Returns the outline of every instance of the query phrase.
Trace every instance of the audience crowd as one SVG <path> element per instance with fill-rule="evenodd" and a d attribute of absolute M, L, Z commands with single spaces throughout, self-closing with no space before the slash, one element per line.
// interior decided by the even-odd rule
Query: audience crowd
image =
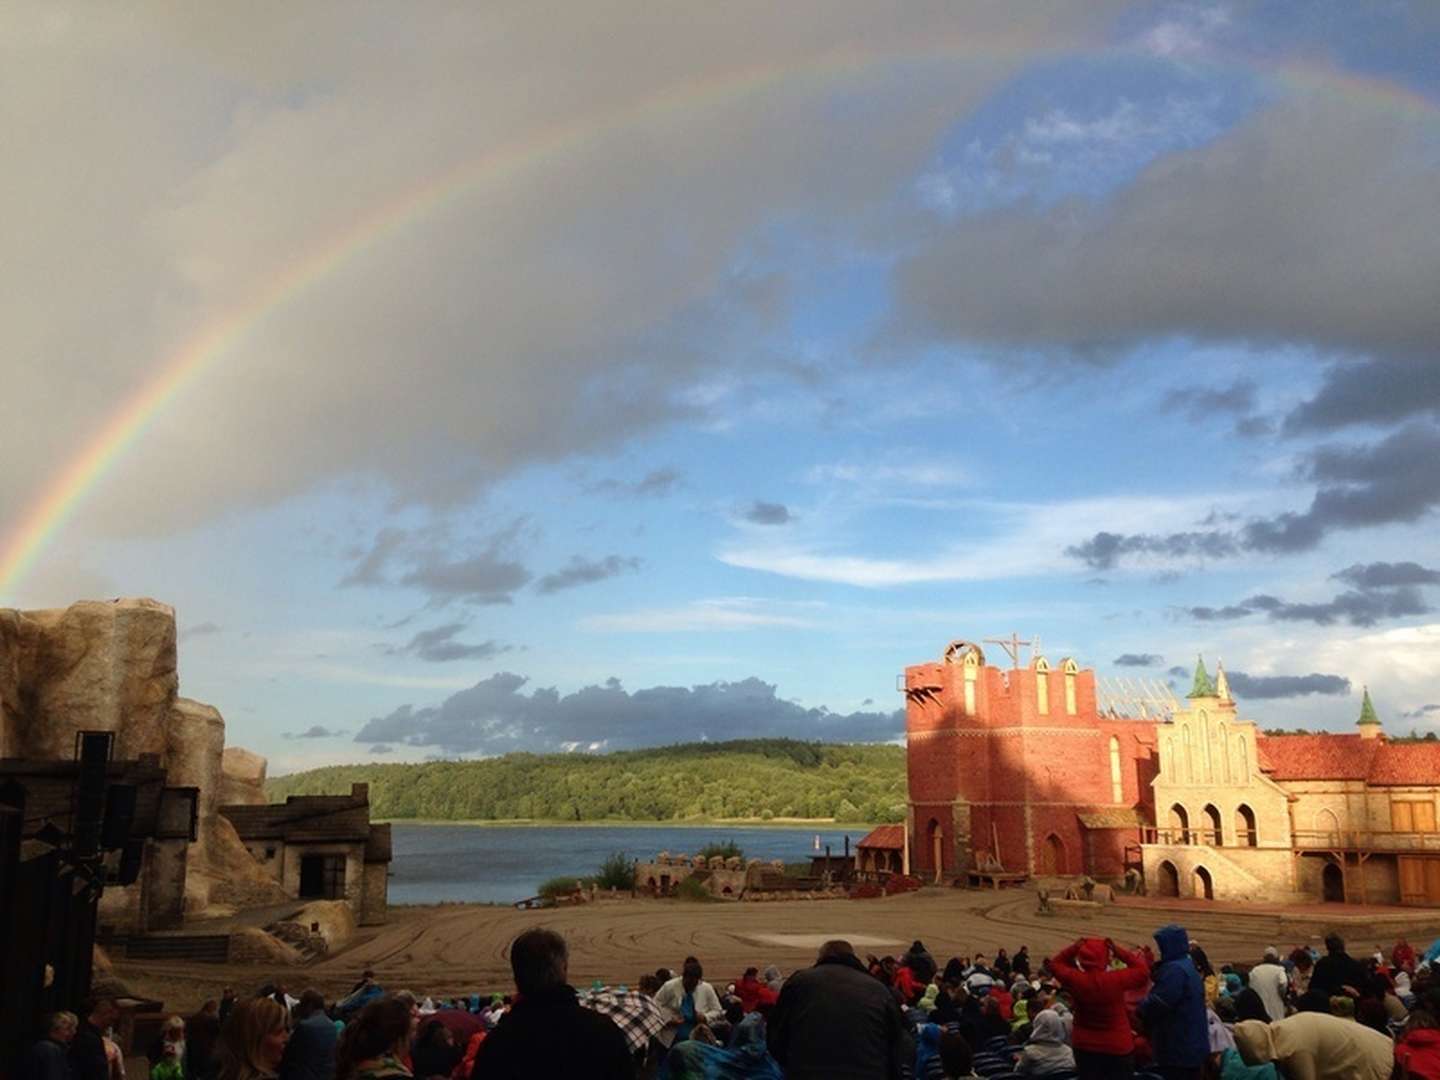
<path fill-rule="evenodd" d="M 1215 966 L 1183 927 L 1171 923 L 1134 948 L 1102 938 L 1082 938 L 1048 958 L 1032 960 L 1028 948 L 949 958 L 941 967 L 919 939 L 900 957 L 859 956 L 843 939 L 824 943 L 813 965 L 784 975 L 778 967 L 750 967 L 731 981 L 711 983 L 699 958 L 687 956 L 676 973 L 663 968 L 627 986 L 572 987 L 564 938 L 544 928 L 524 932 L 511 944 L 512 991 L 439 1001 L 381 987 L 369 970 L 343 999 L 329 1003 L 314 989 L 293 997 L 278 983 L 209 1002 L 191 1018 L 171 1017 L 147 1049 L 149 1075 L 128 1080 L 497 1080 L 587 1077 L 677 1080 L 849 1080 L 939 1080 L 958 1077 L 1138 1078 L 1152 1080 L 1440 1080 L 1440 941 L 1421 956 L 1403 939 L 1366 957 L 1352 956 L 1336 935 L 1319 950 L 1267 948 L 1254 962 Z M 126 1080 L 122 1056 L 111 1031 L 119 1016 L 114 999 L 100 996 L 86 1003 L 82 1014 L 54 1013 L 22 1063 L 25 1080 Z"/>

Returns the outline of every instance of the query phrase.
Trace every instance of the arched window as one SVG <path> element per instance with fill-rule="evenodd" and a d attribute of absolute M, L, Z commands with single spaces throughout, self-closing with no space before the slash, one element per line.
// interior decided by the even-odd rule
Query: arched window
<path fill-rule="evenodd" d="M 1323 808 L 1316 814 L 1315 823 L 1316 831 L 1327 835 L 1333 839 L 1338 839 L 1339 829 L 1339 823 L 1337 815 L 1330 808 Z"/>
<path fill-rule="evenodd" d="M 1078 666 L 1073 659 L 1067 658 L 1063 663 L 1062 668 L 1064 676 L 1065 696 L 1065 707 L 1067 715 L 1076 715 L 1077 711 L 1076 680 L 1078 672 Z"/>
<path fill-rule="evenodd" d="M 1191 838 L 1188 814 L 1183 805 L 1177 803 L 1171 806 L 1169 817 L 1169 830 L 1170 834 L 1168 842 L 1174 844 L 1191 844 Z"/>
<path fill-rule="evenodd" d="M 1194 873 L 1194 896 L 1208 900 L 1214 900 L 1213 880 L 1210 873 L 1204 866 L 1196 866 Z"/>
<path fill-rule="evenodd" d="M 967 714 L 972 715 L 976 712 L 977 700 L 977 684 L 980 665 L 980 659 L 976 651 L 970 651 L 965 654 L 963 665 L 963 670 L 965 709 Z"/>
<path fill-rule="evenodd" d="M 1124 802 L 1120 746 L 1120 742 L 1116 736 L 1110 736 L 1109 743 L 1110 776 L 1112 791 L 1112 802 L 1119 803 Z"/>
<path fill-rule="evenodd" d="M 1212 804 L 1207 804 L 1203 809 L 1202 813 L 1205 819 L 1205 835 L 1201 841 L 1218 846 L 1223 846 L 1223 836 L 1221 816 L 1217 808 Z"/>
<path fill-rule="evenodd" d="M 1254 812 L 1245 804 L 1240 804 L 1236 811 L 1236 841 L 1239 846 L 1258 847 L 1258 834 Z"/>
<path fill-rule="evenodd" d="M 1034 661 L 1033 667 L 1036 681 L 1036 689 L 1037 711 L 1040 715 L 1049 715 L 1049 681 L 1050 667 L 1048 663 L 1042 656 Z"/>

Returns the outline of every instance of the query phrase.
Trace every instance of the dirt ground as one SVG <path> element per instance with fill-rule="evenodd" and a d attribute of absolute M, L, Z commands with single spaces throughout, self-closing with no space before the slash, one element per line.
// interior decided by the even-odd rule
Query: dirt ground
<path fill-rule="evenodd" d="M 1028 944 L 1036 961 L 1079 936 L 1108 936 L 1129 945 L 1147 941 L 1158 926 L 1177 920 L 1202 944 L 1213 962 L 1256 962 L 1265 946 L 1318 942 L 1333 928 L 1346 936 L 1357 954 L 1405 935 L 1414 943 L 1428 943 L 1440 934 L 1440 911 L 1318 906 L 1286 909 L 1189 901 L 1124 900 L 1099 911 L 1038 915 L 1035 893 L 1027 890 L 983 891 L 927 889 L 915 894 L 882 899 L 700 904 L 663 900 L 603 900 L 592 905 L 537 911 L 482 905 L 395 908 L 387 926 L 363 929 L 351 947 L 319 963 L 286 971 L 249 966 L 116 960 L 115 971 L 133 991 L 165 1002 L 165 1008 L 186 1013 L 230 984 L 243 991 L 279 978 L 293 994 L 311 985 L 332 999 L 348 991 L 365 968 L 373 968 L 384 987 L 445 996 L 510 989 L 507 945 L 521 930 L 542 925 L 558 930 L 569 940 L 571 982 L 582 987 L 593 980 L 634 985 L 641 973 L 663 966 L 677 969 L 688 954 L 700 957 L 711 980 L 722 984 L 738 977 L 747 966 L 775 963 L 786 971 L 812 963 L 818 943 L 835 936 L 850 939 L 861 954 L 898 954 L 919 937 L 938 959 Z"/>

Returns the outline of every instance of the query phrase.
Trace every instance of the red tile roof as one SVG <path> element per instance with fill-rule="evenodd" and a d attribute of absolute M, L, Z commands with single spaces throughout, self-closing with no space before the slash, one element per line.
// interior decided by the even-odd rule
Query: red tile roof
<path fill-rule="evenodd" d="M 877 826 L 857 844 L 857 848 L 903 849 L 905 842 L 905 830 L 903 825 L 897 824 Z"/>
<path fill-rule="evenodd" d="M 1272 778 L 1278 781 L 1332 779 L 1365 780 L 1369 774 L 1371 760 L 1380 744 L 1378 740 L 1367 740 L 1356 734 L 1307 734 L 1303 735 L 1259 736 L 1257 746 L 1264 758 L 1268 759 Z"/>
<path fill-rule="evenodd" d="M 1278 781 L 1295 780 L 1362 780 L 1374 785 L 1440 785 L 1440 743 L 1392 743 L 1378 739 L 1367 739 L 1357 734 L 1307 734 L 1303 735 L 1261 736 L 1256 740 L 1260 767 Z"/>

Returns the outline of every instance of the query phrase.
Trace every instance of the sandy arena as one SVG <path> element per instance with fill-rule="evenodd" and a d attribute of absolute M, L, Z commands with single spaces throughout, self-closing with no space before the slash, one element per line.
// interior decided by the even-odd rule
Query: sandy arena
<path fill-rule="evenodd" d="M 1148 941 L 1155 927 L 1174 920 L 1186 926 L 1215 962 L 1257 960 L 1264 946 L 1318 942 L 1329 929 L 1338 929 L 1361 952 L 1402 935 L 1427 944 L 1440 934 L 1440 912 L 1395 908 L 1267 908 L 1196 901 L 1123 901 L 1094 913 L 1065 912 L 1037 916 L 1035 894 L 1029 890 L 983 891 L 928 889 L 916 894 L 883 899 L 741 904 L 708 904 L 626 899 L 540 912 L 479 905 L 396 908 L 388 926 L 365 930 L 346 951 L 307 967 L 278 971 L 258 966 L 116 961 L 116 972 L 132 990 L 165 1002 L 167 1008 L 186 1012 L 231 984 L 241 990 L 280 977 L 292 992 L 312 985 L 332 999 L 347 992 L 365 967 L 374 968 L 384 986 L 442 995 L 510 988 L 507 944 L 521 930 L 542 924 L 560 930 L 571 943 L 571 982 L 583 986 L 595 979 L 633 985 L 640 974 L 662 965 L 677 968 L 685 955 L 696 954 L 716 981 L 731 981 L 748 965 L 775 963 L 788 970 L 811 963 L 818 943 L 832 937 L 848 937 L 861 953 L 900 953 L 918 936 L 938 958 L 1027 944 L 1037 960 L 1080 935 L 1109 936 L 1127 944 Z"/>

